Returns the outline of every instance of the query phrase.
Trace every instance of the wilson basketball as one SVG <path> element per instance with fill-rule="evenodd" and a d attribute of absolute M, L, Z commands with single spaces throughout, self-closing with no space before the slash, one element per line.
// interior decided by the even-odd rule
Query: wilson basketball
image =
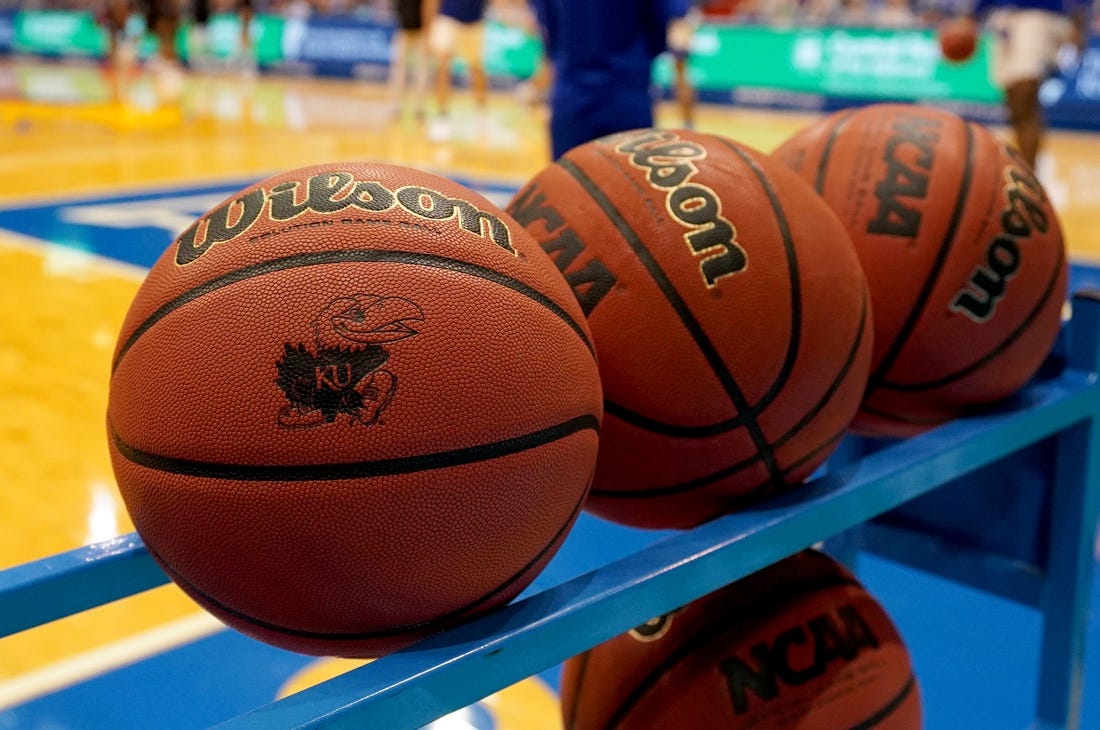
<path fill-rule="evenodd" d="M 966 61 L 973 56 L 977 48 L 978 40 L 978 31 L 976 23 L 972 19 L 965 17 L 960 17 L 946 20 L 937 27 L 937 38 L 942 55 L 948 60 L 954 62 Z"/>
<path fill-rule="evenodd" d="M 847 570 L 820 552 L 804 551 L 569 659 L 564 665 L 561 689 L 564 725 L 567 730 L 675 728 L 706 730 L 713 728 L 767 728 L 771 730 L 826 730 L 873 727 L 885 730 L 919 730 L 923 724 L 920 691 L 905 644 L 885 610 Z"/>
<path fill-rule="evenodd" d="M 529 583 L 555 553 L 580 511 L 593 473 L 602 402 L 593 346 L 582 311 L 557 269 L 526 232 L 498 208 L 463 186 L 424 172 L 385 164 L 343 163 L 308 167 L 275 175 L 241 191 L 199 218 L 151 268 L 124 321 L 114 359 L 108 411 L 110 449 L 118 484 L 138 532 L 156 559 L 187 594 L 230 626 L 271 644 L 309 654 L 376 656 L 502 605 Z"/>
<path fill-rule="evenodd" d="M 852 426 L 865 434 L 900 437 L 912 435 L 1013 395 L 1036 373 L 1058 334 L 1067 284 L 1066 255 L 1059 220 L 1040 182 L 1018 154 L 984 127 L 944 111 L 915 105 L 882 104 L 835 113 L 798 132 L 773 153 L 811 182 L 849 230 L 867 276 L 875 315 L 874 355 L 866 398 Z"/>
<path fill-rule="evenodd" d="M 594 483 L 586 509 L 615 521 L 641 527 L 688 527 L 800 483 L 828 456 L 847 428 L 864 389 L 871 348 L 871 310 L 863 275 L 845 229 L 809 185 L 764 154 L 729 139 L 696 132 L 642 129 L 582 144 L 534 176 L 508 207 L 561 269 L 586 312 L 598 352 L 606 409 Z"/>

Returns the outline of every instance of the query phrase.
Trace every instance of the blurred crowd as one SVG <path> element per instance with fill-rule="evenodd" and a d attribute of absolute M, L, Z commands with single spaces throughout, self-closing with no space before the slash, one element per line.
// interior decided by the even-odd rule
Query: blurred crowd
<path fill-rule="evenodd" d="M 975 0 L 695 0 L 707 22 L 788 26 L 837 26 L 890 28 L 927 27 L 941 18 L 972 7 Z M 302 18 L 317 15 L 350 15 L 389 23 L 395 17 L 394 0 L 253 0 L 252 5 L 255 12 Z M 111 0 L 0 0 L 0 9 L 54 9 L 98 11 Z M 210 0 L 210 12 L 234 12 L 238 0 Z M 188 16 L 193 0 L 170 0 L 178 3 L 183 18 Z M 512 4 L 514 0 L 498 0 L 502 8 Z M 136 0 L 136 9 L 140 11 L 145 0 Z M 1100 0 L 1094 0 L 1094 8 L 1100 8 Z M 1100 13 L 1093 12 L 1093 19 L 1100 17 Z M 498 1 L 491 0 L 490 7 Z"/>
<path fill-rule="evenodd" d="M 936 12 L 945 0 L 700 0 L 699 4 L 707 20 L 713 22 L 784 24 L 862 25 L 866 26 L 903 27 L 919 24 L 925 16 Z M 394 0 L 253 0 L 254 11 L 300 18 L 315 15 L 351 15 L 384 21 L 394 18 Z M 98 10 L 109 0 L 0 0 L 0 9 L 37 9 Z M 211 12 L 234 12 L 236 0 L 210 0 Z M 191 0 L 178 0 L 182 14 L 187 17 Z"/>

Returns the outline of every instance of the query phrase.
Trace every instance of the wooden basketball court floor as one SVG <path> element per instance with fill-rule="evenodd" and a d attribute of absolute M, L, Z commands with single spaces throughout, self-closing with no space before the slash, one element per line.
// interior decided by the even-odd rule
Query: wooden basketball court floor
<path fill-rule="evenodd" d="M 132 531 L 113 482 L 104 436 L 108 365 L 118 327 L 145 268 L 194 217 L 242 186 L 273 172 L 308 164 L 346 160 L 384 160 L 424 168 L 459 179 L 503 203 L 514 189 L 548 161 L 543 112 L 501 92 L 483 114 L 460 92 L 450 139 L 434 143 L 411 110 L 393 110 L 379 87 L 344 80 L 196 75 L 168 85 L 140 72 L 123 78 L 92 66 L 20 60 L 0 65 L 0 569 Z M 202 727 L 229 717 L 354 665 L 336 660 L 313 660 L 264 647 L 220 628 L 171 585 L 0 641 L 0 727 Z M 1038 617 L 1025 609 L 870 559 L 862 577 L 890 610 L 910 645 L 924 689 L 929 728 L 1004 728 L 1028 726 L 1033 707 Z M 1100 136 L 1055 131 L 1040 172 L 1062 216 L 1072 256 L 1100 260 Z M 461 727 L 558 727 L 552 670 L 468 711 Z M 814 116 L 703 106 L 696 125 L 769 151 Z M 1085 727 L 1100 727 L 1100 632 L 1091 632 Z M 659 125 L 678 126 L 674 107 L 660 107 Z"/>

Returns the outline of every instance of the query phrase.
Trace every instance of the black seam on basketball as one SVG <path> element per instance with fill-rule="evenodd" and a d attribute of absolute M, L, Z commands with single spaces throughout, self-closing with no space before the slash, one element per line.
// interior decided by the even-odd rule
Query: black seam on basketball
<path fill-rule="evenodd" d="M 492 590 L 468 604 L 445 614 L 429 620 L 372 632 L 317 632 L 290 628 L 264 621 L 243 613 L 216 600 L 176 573 L 161 556 L 146 543 L 146 547 L 172 579 L 222 611 L 258 628 L 304 639 L 327 641 L 361 641 L 398 635 L 413 632 L 423 632 L 437 626 L 440 630 L 448 628 L 450 624 L 507 589 L 536 566 L 555 545 L 559 544 L 585 504 L 586 498 L 583 494 L 574 507 L 570 515 L 548 543 L 523 567 Z"/>
<path fill-rule="evenodd" d="M 893 383 L 885 380 L 878 386 L 884 390 L 905 391 L 909 392 L 933 389 L 958 380 L 971 374 L 995 359 L 1006 350 L 1027 331 L 1046 306 L 1053 295 L 1055 287 L 1061 275 L 1065 257 L 1064 249 L 1061 249 L 1052 277 L 1046 286 L 1038 303 L 1024 320 L 995 348 L 969 365 L 955 372 L 935 380 L 916 383 Z"/>
<path fill-rule="evenodd" d="M 809 580 L 802 580 L 796 585 L 785 585 L 786 590 L 757 596 L 752 604 L 741 604 L 724 611 L 711 622 L 701 624 L 696 632 L 687 638 L 645 677 L 624 700 L 606 725 L 613 728 L 652 687 L 667 672 L 683 659 L 689 656 L 705 644 L 715 641 L 714 629 L 717 622 L 728 621 L 726 629 L 718 632 L 718 637 L 736 631 L 746 624 L 764 617 L 775 611 L 777 604 L 785 605 L 792 600 L 824 590 L 840 587 L 853 587 L 864 589 L 858 581 L 842 575 L 817 576 Z"/>
<path fill-rule="evenodd" d="M 799 355 L 801 347 L 802 321 L 802 310 L 803 304 L 798 259 L 788 221 L 781 203 L 763 169 L 746 153 L 728 140 L 718 138 L 719 142 L 733 152 L 753 173 L 770 204 L 775 222 L 779 229 L 787 263 L 790 292 L 790 328 L 787 351 L 783 362 L 771 386 L 752 407 L 751 413 L 757 414 L 763 412 L 778 396 L 789 379 Z M 774 450 L 774 444 L 770 444 L 769 448 Z"/>
<path fill-rule="evenodd" d="M 859 326 L 853 344 L 841 368 L 822 396 L 791 429 L 774 441 L 773 446 L 778 449 L 811 422 L 828 404 L 836 393 L 845 382 L 859 352 L 865 336 L 866 324 L 868 319 L 869 289 L 865 286 L 863 290 L 863 294 L 859 319 Z"/>
<path fill-rule="evenodd" d="M 578 183 L 607 216 L 625 240 L 657 285 L 704 357 L 738 413 L 746 416 L 745 427 L 762 456 L 770 474 L 779 479 L 779 471 L 765 435 L 753 415 L 752 408 L 719 354 L 688 307 L 638 235 L 598 185 L 571 160 L 562 158 L 556 163 Z"/>
<path fill-rule="evenodd" d="M 784 468 L 784 476 L 794 471 L 816 457 L 822 452 L 832 450 L 835 446 L 848 432 L 847 424 L 842 429 L 830 436 L 824 441 L 814 448 L 805 453 L 800 457 Z"/>
<path fill-rule="evenodd" d="M 774 449 L 781 447 L 817 416 L 844 382 L 857 356 L 866 333 L 867 311 L 869 292 L 865 286 L 859 326 L 854 341 L 844 364 L 824 394 L 800 421 L 773 442 Z M 707 475 L 666 487 L 632 490 L 609 490 L 593 489 L 592 494 L 606 498 L 641 498 L 665 496 L 701 488 L 727 477 L 757 462 L 760 455 L 754 455 Z M 783 475 L 789 473 L 838 441 L 848 431 L 846 427 L 783 469 Z M 605 414 L 632 423 L 620 415 L 618 406 L 605 401 Z M 770 479 L 762 485 L 755 487 L 743 496 L 754 496 L 771 483 Z M 685 436 L 680 429 L 655 431 L 667 435 Z M 714 431 L 710 433 L 699 433 L 698 435 L 714 435 L 722 432 Z M 701 432 L 708 427 L 698 427 L 694 430 Z M 692 433 L 688 437 L 698 434 Z"/>
<path fill-rule="evenodd" d="M 865 394 L 869 394 L 877 387 L 904 347 L 923 314 L 954 244 L 969 197 L 963 193 L 970 189 L 976 154 L 973 131 L 965 121 L 959 120 L 965 131 L 967 143 L 966 164 L 960 182 L 959 193 L 940 248 L 919 293 L 910 310 L 906 319 L 875 370 L 870 376 Z"/>
<path fill-rule="evenodd" d="M 835 124 L 823 148 L 821 158 L 819 162 L 814 184 L 816 192 L 820 195 L 824 195 L 824 185 L 829 161 L 835 142 L 841 131 L 846 125 L 856 110 L 852 110 L 842 114 Z"/>
<path fill-rule="evenodd" d="M 591 651 L 586 651 L 573 658 L 576 668 L 576 681 L 571 710 L 568 715 L 563 715 L 563 720 L 564 730 L 573 730 L 576 722 L 576 716 L 580 707 L 582 694 L 584 689 L 584 682 L 591 656 Z"/>
<path fill-rule="evenodd" d="M 916 687 L 916 677 L 911 673 L 907 682 L 901 689 L 898 694 L 894 697 L 882 708 L 863 721 L 853 726 L 849 730 L 868 730 L 878 725 L 903 704 Z"/>
<path fill-rule="evenodd" d="M 543 429 L 499 441 L 428 454 L 360 462 L 301 465 L 240 465 L 208 462 L 164 456 L 144 451 L 124 442 L 110 423 L 112 438 L 121 455 L 129 461 L 139 466 L 173 474 L 240 481 L 326 481 L 396 475 L 457 466 L 498 458 L 545 445 L 585 430 L 599 431 L 599 419 L 594 415 L 582 415 Z"/>
<path fill-rule="evenodd" d="M 418 252 L 369 249 L 346 249 L 342 250 L 302 253 L 268 260 L 231 271 L 201 284 L 164 303 L 152 313 L 133 331 L 120 348 L 112 366 L 112 373 L 116 370 L 124 356 L 140 337 L 171 312 L 218 289 L 258 276 L 301 267 L 347 263 L 396 263 L 455 271 L 480 278 L 513 290 L 547 309 L 564 322 L 577 334 L 594 358 L 595 350 L 582 325 L 572 318 L 561 306 L 532 286 L 487 267 L 460 260 Z"/>
<path fill-rule="evenodd" d="M 670 424 L 644 416 L 610 400 L 604 400 L 605 413 L 613 415 L 623 421 L 649 432 L 681 438 L 704 438 L 727 433 L 745 424 L 748 416 L 741 414 L 733 418 L 711 424 L 696 426 L 687 426 Z"/>
<path fill-rule="evenodd" d="M 722 479 L 727 478 L 761 460 L 760 454 L 755 454 L 711 473 L 683 482 L 667 486 L 629 490 L 606 490 L 593 488 L 591 494 L 602 498 L 639 499 L 661 497 L 685 492 L 706 487 Z M 830 448 L 847 433 L 847 423 L 843 428 L 784 468 L 781 473 L 785 475 L 793 471 L 821 452 Z M 737 503 L 748 503 L 756 500 L 761 492 L 771 487 L 780 487 L 789 486 L 785 480 L 775 481 L 771 476 L 763 482 L 735 498 Z M 714 515 L 726 514 L 727 509 Z M 789 431 L 783 438 L 793 433 Z"/>
<path fill-rule="evenodd" d="M 700 520 L 699 524 L 705 523 L 739 510 L 755 507 L 765 503 L 765 499 L 777 496 L 803 486 L 804 482 L 791 483 L 785 480 L 781 483 L 777 483 L 767 480 L 741 494 L 735 496 L 726 501 L 720 509 Z M 814 456 L 823 451 L 833 448 L 847 433 L 847 427 L 831 436 L 822 443 L 785 469 L 784 475 L 789 474 Z"/>

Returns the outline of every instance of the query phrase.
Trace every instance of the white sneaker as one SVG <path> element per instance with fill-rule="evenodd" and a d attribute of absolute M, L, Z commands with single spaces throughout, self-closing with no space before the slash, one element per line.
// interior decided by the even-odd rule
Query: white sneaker
<path fill-rule="evenodd" d="M 437 116 L 429 121 L 427 129 L 427 136 L 430 141 L 437 142 L 447 142 L 451 137 L 452 132 L 450 120 L 444 116 Z"/>

